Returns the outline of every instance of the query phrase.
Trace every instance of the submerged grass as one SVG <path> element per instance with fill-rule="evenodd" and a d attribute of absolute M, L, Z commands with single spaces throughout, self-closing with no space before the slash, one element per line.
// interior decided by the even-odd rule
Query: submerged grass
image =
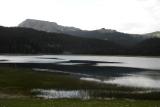
<path fill-rule="evenodd" d="M 132 93 L 135 91 L 139 91 L 143 89 L 125 87 L 121 87 L 113 85 L 108 85 L 100 83 L 91 82 L 87 81 L 83 81 L 81 80 L 77 77 L 70 75 L 56 73 L 46 72 L 42 72 L 34 71 L 31 69 L 18 68 L 6 67 L 0 67 L 0 97 L 1 99 L 5 98 L 14 97 L 28 97 L 33 98 L 33 96 L 37 93 L 32 93 L 31 90 L 34 89 L 48 89 L 67 90 L 85 90 L 89 91 L 90 94 L 93 99 L 98 98 L 96 97 L 105 99 L 106 97 L 109 98 L 115 98 L 122 99 L 126 98 L 133 99 L 138 99 L 145 100 L 143 99 L 150 100 L 159 100 L 160 98 L 160 94 L 159 92 L 151 93 Z"/>
<path fill-rule="evenodd" d="M 99 83 L 95 83 L 87 81 L 82 81 L 78 78 L 74 76 L 63 74 L 46 72 L 42 72 L 34 71 L 30 69 L 17 68 L 5 67 L 0 67 L 0 91 L 8 92 L 9 93 L 14 93 L 16 92 L 21 93 L 19 92 L 26 93 L 28 90 L 36 88 L 49 89 L 62 89 L 67 90 L 86 89 L 102 89 L 116 91 L 121 91 L 121 90 L 125 91 L 129 91 L 136 90 L 131 88 L 117 87 L 113 85 L 106 85 Z"/>

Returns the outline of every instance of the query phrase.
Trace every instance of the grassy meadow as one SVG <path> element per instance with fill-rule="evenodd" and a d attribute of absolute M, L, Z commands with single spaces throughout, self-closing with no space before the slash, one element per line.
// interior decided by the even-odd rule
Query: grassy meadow
<path fill-rule="evenodd" d="M 135 91 L 140 91 L 144 89 L 133 88 L 127 87 L 123 87 L 112 85 L 99 83 L 83 81 L 79 79 L 79 77 L 71 75 L 56 73 L 45 72 L 41 72 L 35 71 L 31 69 L 18 68 L 8 67 L 0 67 L 0 107 L 160 107 L 160 93 L 142 93 L 144 94 L 132 93 Z M 36 98 L 34 95 L 36 94 L 31 92 L 32 89 L 46 89 L 67 90 L 87 90 L 92 93 L 92 95 L 91 93 L 92 99 L 85 100 L 79 99 L 48 99 Z M 112 99 L 106 99 L 106 97 L 109 98 L 114 98 Z"/>
<path fill-rule="evenodd" d="M 2 99 L 4 100 L 0 100 L 0 107 L 160 107 L 160 101 L 144 100 L 139 100 L 133 101 L 135 100 L 89 100 L 83 101 L 85 100 L 71 99 L 62 99 L 50 100 L 34 99 Z"/>

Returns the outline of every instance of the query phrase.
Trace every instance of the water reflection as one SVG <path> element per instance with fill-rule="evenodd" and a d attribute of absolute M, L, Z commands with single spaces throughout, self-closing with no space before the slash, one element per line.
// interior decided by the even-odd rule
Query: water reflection
<path fill-rule="evenodd" d="M 101 83 L 110 84 L 114 84 L 122 86 L 132 87 L 143 88 L 159 89 L 160 89 L 160 79 L 155 79 L 145 76 L 134 75 L 130 76 L 126 76 L 113 78 L 108 80 L 104 80 L 93 78 L 84 78 L 86 77 L 81 78 L 81 80 L 90 81 Z"/>
<path fill-rule="evenodd" d="M 33 68 L 39 68 L 37 69 L 33 69 L 39 71 L 54 72 L 67 73 L 65 74 L 77 75 L 85 78 L 81 78 L 81 80 L 91 81 L 110 84 L 115 84 L 125 86 L 133 87 L 154 88 L 160 88 L 160 58 L 158 57 L 139 57 L 117 56 L 93 56 L 71 55 L 20 55 L 14 56 L 12 55 L 0 55 L 0 62 L 2 67 L 3 65 L 7 64 L 11 66 Z M 103 80 L 102 80 L 98 78 L 103 78 Z M 88 77 L 92 77 L 93 78 L 88 78 Z"/>
<path fill-rule="evenodd" d="M 93 65 L 93 62 L 97 62 L 97 66 L 111 66 L 128 67 L 142 68 L 149 69 L 156 69 L 160 70 L 160 65 L 159 67 L 160 61 L 160 57 L 137 57 L 119 56 L 96 56 L 78 55 L 0 55 L 0 63 L 32 63 L 56 63 L 68 61 L 76 63 L 78 60 L 78 63 L 80 63 L 79 61 L 87 63 L 85 62 L 88 61 L 92 61 L 92 63 Z M 121 62 L 119 63 L 102 63 L 104 62 Z"/>
<path fill-rule="evenodd" d="M 91 99 L 109 99 L 107 100 L 118 98 L 141 99 L 150 99 L 154 100 L 152 99 L 158 99 L 159 101 L 160 95 L 159 97 L 160 91 L 158 90 L 132 90 L 128 91 L 126 90 L 120 91 L 116 90 L 118 91 L 106 90 L 89 90 L 91 89 L 87 90 L 58 90 L 52 89 L 48 90 L 44 89 L 35 89 L 31 90 L 33 96 L 35 97 L 47 99 L 75 99 L 73 98 L 86 100 Z M 154 96 L 156 95 L 157 97 Z"/>
<path fill-rule="evenodd" d="M 35 93 L 39 92 L 37 93 L 40 93 L 36 95 L 36 97 L 48 99 L 52 99 L 65 98 L 74 98 L 85 99 L 89 99 L 90 97 L 87 91 L 81 90 L 67 90 L 69 91 L 65 90 L 56 90 L 50 89 L 52 90 L 38 89 L 34 89 L 33 88 L 32 93 L 36 92 Z"/>

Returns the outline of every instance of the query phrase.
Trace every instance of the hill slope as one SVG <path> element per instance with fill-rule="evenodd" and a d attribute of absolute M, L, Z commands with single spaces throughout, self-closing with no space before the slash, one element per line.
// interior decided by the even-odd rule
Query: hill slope
<path fill-rule="evenodd" d="M 28 19 L 26 20 L 20 24 L 19 23 L 19 27 L 30 28 L 41 31 L 56 33 L 61 33 L 68 34 L 74 36 L 88 38 L 94 38 L 102 40 L 108 40 L 124 46 L 132 46 L 136 44 L 137 43 L 141 42 L 141 41 L 146 39 L 144 35 L 139 35 L 129 34 L 118 32 L 114 30 L 102 28 L 103 29 L 94 30 L 92 31 L 82 30 L 78 28 L 72 27 L 62 26 L 57 24 L 57 23 L 45 21 L 30 19 Z"/>
<path fill-rule="evenodd" d="M 141 55 L 160 55 L 160 38 L 152 38 L 145 40 L 142 42 L 136 45 L 132 51 L 134 50 L 134 53 Z"/>
<path fill-rule="evenodd" d="M 11 53 L 30 54 L 94 54 L 115 55 L 160 55 L 160 38 L 150 38 L 143 41 L 139 43 L 134 46 L 128 46 L 127 48 L 121 45 L 115 43 L 109 40 L 105 40 L 86 38 L 77 37 L 69 35 L 57 33 L 48 33 L 43 31 L 39 31 L 27 28 L 22 28 L 16 27 L 10 28 L 4 27 L 0 27 L 0 53 L 6 53 L 13 54 Z"/>
<path fill-rule="evenodd" d="M 124 50 L 123 49 L 122 47 L 112 42 L 103 40 L 91 39 L 76 37 L 64 34 L 54 33 L 49 33 L 26 28 L 12 28 L 0 27 L 0 53 L 50 53 L 55 54 L 59 53 L 60 54 L 64 53 L 83 54 L 112 54 L 119 53 Z"/>

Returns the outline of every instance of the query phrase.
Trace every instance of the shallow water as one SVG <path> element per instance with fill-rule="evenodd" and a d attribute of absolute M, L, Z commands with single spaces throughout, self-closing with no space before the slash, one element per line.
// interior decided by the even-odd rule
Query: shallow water
<path fill-rule="evenodd" d="M 142 76 L 123 76 L 125 77 L 120 77 L 113 79 L 105 81 L 103 82 L 111 84 L 116 84 L 124 86 L 136 87 L 143 88 L 147 88 L 160 89 L 160 80 L 153 79 L 148 77 Z"/>
<path fill-rule="evenodd" d="M 119 63 L 97 63 L 97 66 L 115 66 L 132 67 L 141 68 L 156 69 L 160 70 L 160 57 L 138 57 L 120 56 L 93 56 L 75 55 L 26 55 L 28 56 L 22 55 L 0 55 L 0 63 L 6 63 L 10 62 L 11 63 L 58 63 L 64 65 L 62 64 L 69 64 L 67 63 L 68 62 L 64 63 L 64 61 L 77 60 L 86 60 L 90 61 L 113 62 L 121 62 Z M 77 64 L 78 62 L 74 63 L 68 63 L 71 64 Z M 80 61 L 79 63 L 81 63 Z"/>
<path fill-rule="evenodd" d="M 48 99 L 52 99 L 65 98 L 72 98 L 85 99 L 89 99 L 90 97 L 87 91 L 81 90 L 56 90 L 52 89 L 48 90 L 42 89 L 34 89 L 30 92 L 34 92 L 32 93 L 36 92 L 40 93 L 36 95 L 36 97 Z"/>
<path fill-rule="evenodd" d="M 138 99 L 140 98 L 136 96 L 139 95 L 143 98 L 142 96 L 145 95 L 151 95 L 146 98 L 154 97 L 150 94 L 155 93 L 159 94 L 160 92 L 160 90 L 148 90 L 150 89 L 145 90 L 123 91 L 115 91 L 99 90 L 90 90 L 92 89 L 86 90 L 63 90 L 47 89 L 34 89 L 32 90 L 31 91 L 31 92 L 34 96 L 35 97 L 47 99 L 81 99 L 85 100 L 92 99 L 109 99 L 107 100 L 118 98 L 116 97 L 121 98 L 126 98 L 128 97 L 122 95 L 127 95 L 127 94 L 129 95 L 128 98 L 134 98 L 132 99 L 136 98 Z M 121 94 L 120 96 L 118 95 Z"/>
<path fill-rule="evenodd" d="M 136 57 L 122 56 L 93 56 L 73 55 L 24 55 L 0 55 L 0 63 L 39 63 L 44 64 L 42 63 L 54 64 L 65 67 L 69 67 L 71 66 L 73 67 L 66 70 L 64 69 L 60 69 L 62 72 L 76 75 L 81 75 L 83 80 L 97 82 L 101 82 L 109 84 L 113 84 L 132 87 L 153 88 L 160 88 L 160 57 L 140 57 L 134 56 Z M 44 68 L 43 72 L 44 71 L 48 71 L 49 68 Z M 80 69 L 76 69 L 78 68 L 73 66 L 79 66 L 80 64 Z M 102 81 L 101 76 L 103 76 L 103 80 Z M 94 76 L 89 78 L 88 77 L 88 76 Z M 113 67 L 109 69 L 108 68 L 108 67 Z M 135 68 L 137 69 L 132 69 Z"/>
<path fill-rule="evenodd" d="M 158 79 L 153 79 L 148 77 L 135 75 L 136 76 L 130 76 L 118 77 L 107 80 L 106 78 L 106 80 L 102 80 L 94 78 L 87 78 L 83 77 L 79 79 L 86 81 L 90 81 L 106 84 L 112 84 L 124 86 L 130 87 L 145 88 L 156 89 L 160 89 L 160 79 L 156 80 Z"/>

